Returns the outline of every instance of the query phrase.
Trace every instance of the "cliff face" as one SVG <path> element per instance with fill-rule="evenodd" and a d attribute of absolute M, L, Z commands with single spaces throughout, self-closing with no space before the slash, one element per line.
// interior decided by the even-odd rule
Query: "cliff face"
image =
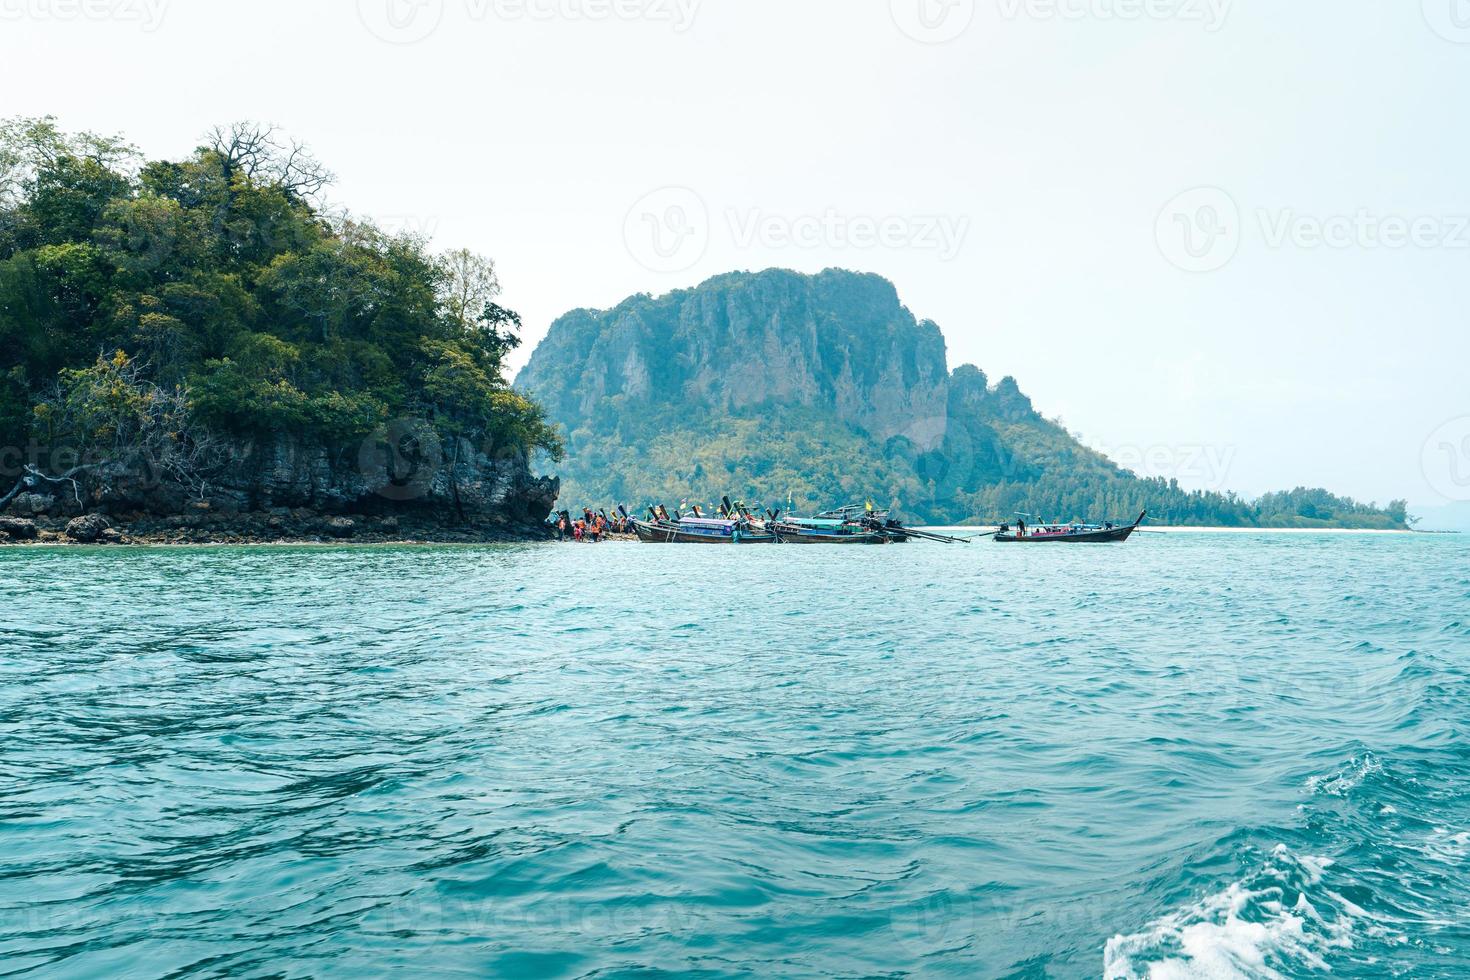
<path fill-rule="evenodd" d="M 313 518 L 356 517 L 402 520 L 423 536 L 434 537 L 439 530 L 472 537 L 541 537 L 561 486 L 556 478 L 534 476 L 524 454 L 487 455 L 467 442 L 445 445 L 426 426 L 401 423 L 383 429 L 357 445 L 336 451 L 288 437 L 226 444 L 214 462 L 186 481 L 136 460 L 113 462 L 88 473 L 77 485 L 38 482 L 15 499 L 9 510 L 18 516 L 61 518 L 91 510 L 131 524 L 208 513 L 213 520 L 236 519 L 236 525 L 251 530 L 252 518 L 292 512 L 300 533 L 312 533 Z"/>
<path fill-rule="evenodd" d="M 1046 425 L 1009 377 L 993 388 L 980 370 L 969 365 L 949 374 L 943 335 L 933 321 L 919 321 L 902 305 L 892 284 L 877 276 L 834 270 L 811 276 L 771 269 L 757 274 L 732 273 L 663 297 L 635 296 L 609 311 L 576 310 L 556 322 L 517 381 L 569 433 L 568 491 L 595 500 L 665 494 L 699 497 L 718 488 L 760 499 L 806 497 L 815 507 L 867 493 L 913 505 L 926 496 L 929 516 L 952 516 L 955 493 L 1021 470 L 992 423 Z"/>
<path fill-rule="evenodd" d="M 893 285 L 876 276 L 830 271 L 812 278 L 774 269 L 757 275 L 731 274 L 661 298 L 634 297 L 609 312 L 574 311 L 555 323 L 517 383 L 544 400 L 552 418 L 567 424 L 594 417 L 613 400 L 627 407 L 681 405 L 712 412 L 746 412 L 770 405 L 801 406 L 863 429 L 880 442 L 901 434 L 927 450 L 942 441 L 949 394 L 944 339 L 933 322 L 919 323 L 900 303 Z"/>

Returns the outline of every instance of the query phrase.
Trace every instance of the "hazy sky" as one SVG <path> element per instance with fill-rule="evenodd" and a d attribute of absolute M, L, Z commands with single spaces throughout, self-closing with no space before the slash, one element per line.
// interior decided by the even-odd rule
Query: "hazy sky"
<path fill-rule="evenodd" d="M 1400 495 L 1424 506 L 1470 496 L 1470 274 L 1470 128 L 1470 3 L 1465 0 L 650 0 L 251 0 L 0 0 L 0 115 L 56 114 L 67 127 L 125 132 L 152 157 L 186 154 L 210 125 L 245 118 L 273 121 L 311 145 L 339 176 L 332 200 L 386 225 L 431 232 L 437 247 L 469 246 L 498 260 L 509 304 L 526 315 L 528 350 L 561 312 L 689 285 L 729 269 L 850 267 L 889 276 L 912 311 L 944 328 L 952 365 L 974 361 L 993 377 L 1014 373 L 1041 410 L 1139 469 L 1248 493 L 1309 483 L 1381 502 Z"/>

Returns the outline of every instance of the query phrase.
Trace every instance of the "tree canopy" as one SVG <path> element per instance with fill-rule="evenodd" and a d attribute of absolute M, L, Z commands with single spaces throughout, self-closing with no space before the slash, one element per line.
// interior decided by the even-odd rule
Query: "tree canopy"
<path fill-rule="evenodd" d="M 393 417 L 423 418 L 446 436 L 467 438 L 491 454 L 545 452 L 560 457 L 561 441 L 535 404 L 509 387 L 503 376 L 503 357 L 518 344 L 519 317 L 496 303 L 501 287 L 492 261 L 463 250 L 435 256 L 424 240 L 329 212 L 321 198 L 332 176 L 305 148 L 263 125 L 240 124 L 215 130 L 183 161 L 146 160 L 121 137 L 65 132 L 48 118 L 0 121 L 0 438 L 5 446 L 39 446 L 40 455 L 97 438 L 96 420 L 113 418 L 120 406 L 167 418 L 180 440 L 284 436 L 345 448 Z M 154 432 L 142 416 L 104 435 Z"/>

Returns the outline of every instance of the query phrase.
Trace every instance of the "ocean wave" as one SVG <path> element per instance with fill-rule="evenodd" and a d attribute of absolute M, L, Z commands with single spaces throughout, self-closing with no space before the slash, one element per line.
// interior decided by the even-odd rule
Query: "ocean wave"
<path fill-rule="evenodd" d="M 78 550 L 63 562 L 32 551 L 4 552 L 15 574 L 0 577 L 0 786 L 0 974 L 87 976 L 539 975 L 924 976 L 1305 977 L 1470 977 L 1470 619 L 1450 602 L 1470 551 L 1425 556 L 1439 541 L 1404 536 L 1388 566 L 1345 535 L 1305 573 L 1288 548 L 1226 547 L 1206 536 L 1149 542 L 1094 572 L 1091 553 L 1006 553 L 1014 576 L 953 548 L 742 556 L 762 566 L 729 603 L 727 559 L 706 551 L 629 548 L 592 570 L 586 550 L 549 546 L 523 561 L 494 549 Z"/>
<path fill-rule="evenodd" d="M 1109 980 L 1192 978 L 1231 980 L 1238 978 L 1280 978 L 1311 970 L 1327 970 L 1326 954 L 1336 948 L 1348 948 L 1353 944 L 1355 924 L 1367 914 L 1344 897 L 1322 885 L 1323 873 L 1333 862 L 1325 858 L 1295 855 L 1284 845 L 1277 845 L 1263 865 L 1248 877 L 1153 922 L 1138 933 L 1116 936 L 1107 942 L 1104 955 L 1104 976 Z"/>
<path fill-rule="evenodd" d="M 1346 797 L 1366 781 L 1384 771 L 1381 761 L 1370 751 L 1359 756 L 1355 756 L 1337 770 L 1328 774 L 1309 777 L 1306 781 L 1306 789 L 1314 795 L 1327 795 L 1337 797 Z"/>

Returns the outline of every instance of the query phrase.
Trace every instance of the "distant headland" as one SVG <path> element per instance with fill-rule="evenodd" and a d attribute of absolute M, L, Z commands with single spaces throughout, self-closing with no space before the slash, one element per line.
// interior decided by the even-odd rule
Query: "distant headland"
<path fill-rule="evenodd" d="M 558 468 L 567 505 L 718 500 L 722 493 L 810 512 L 866 498 L 918 521 L 947 525 L 999 522 L 1024 511 L 1054 519 L 1129 518 L 1146 509 L 1160 523 L 1186 526 L 1407 529 L 1408 516 L 1402 500 L 1382 508 L 1305 487 L 1247 500 L 1234 494 L 1187 490 L 1170 480 L 1139 478 L 1039 414 L 1013 377 L 993 383 L 974 365 L 949 369 L 944 339 L 936 323 L 918 320 L 902 305 L 894 285 L 879 276 L 832 269 L 814 276 L 774 269 L 756 273 L 732 273 L 659 297 L 635 295 L 609 311 L 575 310 L 555 322 L 515 382 L 566 434 L 568 457 Z"/>

